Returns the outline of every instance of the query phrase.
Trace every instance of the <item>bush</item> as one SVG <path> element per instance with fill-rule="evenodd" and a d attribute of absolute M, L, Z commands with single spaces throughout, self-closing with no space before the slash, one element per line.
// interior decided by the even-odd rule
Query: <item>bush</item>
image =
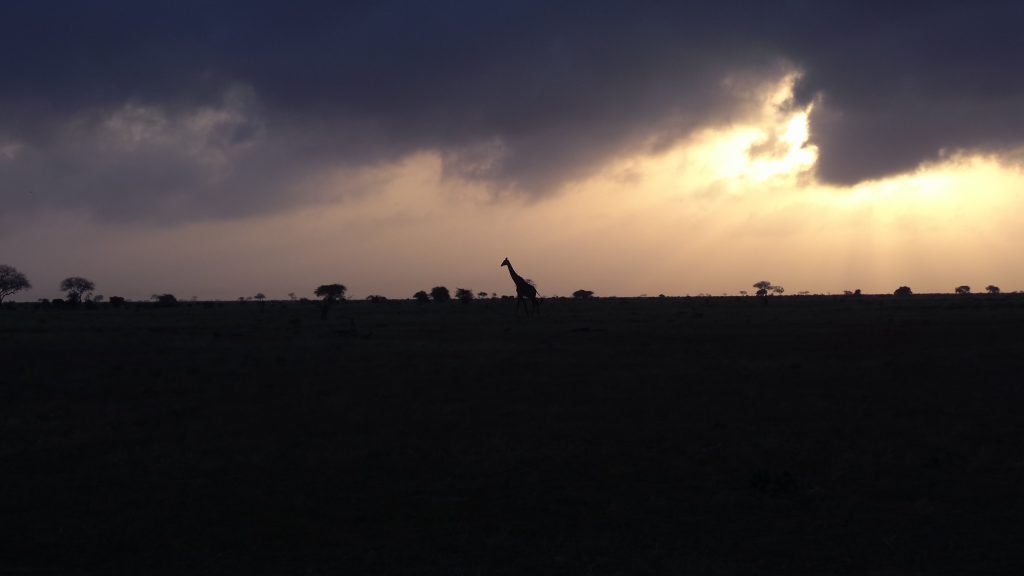
<path fill-rule="evenodd" d="M 173 294 L 162 294 L 158 295 L 153 295 L 151 298 L 156 301 L 156 307 L 173 307 L 178 305 L 178 301 Z"/>
<path fill-rule="evenodd" d="M 431 289 L 430 296 L 434 302 L 449 302 L 451 298 L 449 290 L 443 286 L 438 286 Z"/>

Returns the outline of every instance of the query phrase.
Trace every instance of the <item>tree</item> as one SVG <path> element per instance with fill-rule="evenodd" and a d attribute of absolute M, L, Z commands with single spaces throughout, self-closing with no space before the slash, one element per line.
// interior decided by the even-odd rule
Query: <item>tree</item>
<path fill-rule="evenodd" d="M 464 304 L 468 304 L 472 301 L 474 297 L 473 292 L 469 289 L 457 288 L 455 294 L 455 298 Z"/>
<path fill-rule="evenodd" d="M 481 299 L 485 299 L 488 298 L 488 293 L 484 291 L 481 291 L 477 293 L 477 298 Z"/>
<path fill-rule="evenodd" d="M 297 300 L 297 298 L 294 292 L 289 292 L 288 294 L 289 300 L 293 301 Z"/>
<path fill-rule="evenodd" d="M 758 289 L 758 291 L 764 290 L 766 294 L 773 288 L 772 284 L 769 281 L 763 280 L 755 283 L 753 287 Z"/>
<path fill-rule="evenodd" d="M 262 302 L 267 297 L 262 293 L 257 293 L 254 297 L 256 300 Z"/>
<path fill-rule="evenodd" d="M 344 285 L 335 283 L 335 284 L 322 285 L 316 288 L 314 294 L 322 299 L 321 310 L 321 319 L 325 319 L 328 313 L 335 303 L 343 299 L 347 289 Z"/>
<path fill-rule="evenodd" d="M 780 286 L 771 286 L 771 291 L 779 295 L 783 294 L 785 291 L 784 287 Z"/>
<path fill-rule="evenodd" d="M 155 301 L 157 307 L 173 307 L 178 305 L 178 301 L 173 294 L 155 294 L 151 296 L 151 299 Z"/>
<path fill-rule="evenodd" d="M 95 288 L 95 284 L 90 280 L 80 277 L 70 277 L 63 280 L 60 285 L 60 290 L 66 292 L 67 300 L 74 304 L 82 301 L 85 296 L 92 292 Z"/>
<path fill-rule="evenodd" d="M 971 293 L 971 288 L 967 285 L 962 285 L 955 288 L 955 293 L 959 295 L 966 295 Z"/>
<path fill-rule="evenodd" d="M 443 286 L 438 286 L 431 289 L 430 296 L 434 302 L 449 302 L 451 298 L 449 290 Z"/>
<path fill-rule="evenodd" d="M 347 288 L 341 284 L 320 285 L 314 292 L 315 295 L 321 298 L 326 302 L 333 302 L 343 299 Z"/>
<path fill-rule="evenodd" d="M 30 289 L 31 286 L 25 275 L 13 267 L 6 265 L 0 265 L 0 303 L 4 298 L 20 291 Z"/>
<path fill-rule="evenodd" d="M 740 290 L 739 293 L 742 296 L 747 296 L 748 294 L 749 293 L 745 290 Z"/>
<path fill-rule="evenodd" d="M 416 292 L 413 296 L 416 302 L 421 303 L 425 303 L 429 302 L 430 298 L 429 294 L 423 290 Z"/>
<path fill-rule="evenodd" d="M 573 298 L 578 299 L 588 299 L 592 297 L 594 293 L 593 291 L 585 290 L 581 289 L 573 292 Z"/>
<path fill-rule="evenodd" d="M 913 294 L 911 289 L 907 286 L 902 286 L 894 291 L 894 295 L 899 296 L 910 296 Z"/>
<path fill-rule="evenodd" d="M 999 294 L 1001 289 L 997 286 L 993 285 L 989 285 L 986 287 L 986 291 L 990 294 Z"/>

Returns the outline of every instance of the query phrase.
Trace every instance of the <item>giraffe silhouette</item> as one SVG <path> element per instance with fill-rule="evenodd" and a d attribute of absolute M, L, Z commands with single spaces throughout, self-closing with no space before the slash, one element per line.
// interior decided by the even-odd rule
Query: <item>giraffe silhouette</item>
<path fill-rule="evenodd" d="M 513 281 L 516 287 L 517 297 L 516 314 L 518 315 L 520 305 L 523 305 L 527 315 L 531 315 L 531 305 L 524 302 L 527 298 L 532 304 L 532 311 L 539 313 L 539 303 L 537 297 L 537 288 L 517 274 L 507 257 L 501 262 L 501 266 L 507 267 Z"/>

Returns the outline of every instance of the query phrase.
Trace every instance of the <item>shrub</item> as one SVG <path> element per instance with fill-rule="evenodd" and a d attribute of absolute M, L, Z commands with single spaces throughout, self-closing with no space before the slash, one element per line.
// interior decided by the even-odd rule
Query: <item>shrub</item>
<path fill-rule="evenodd" d="M 438 286 L 431 289 L 430 296 L 434 302 L 449 302 L 451 298 L 449 290 L 443 286 Z"/>

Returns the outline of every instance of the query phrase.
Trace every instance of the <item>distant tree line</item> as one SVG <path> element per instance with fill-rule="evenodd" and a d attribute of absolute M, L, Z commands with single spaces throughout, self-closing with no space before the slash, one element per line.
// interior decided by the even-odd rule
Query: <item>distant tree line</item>
<path fill-rule="evenodd" d="M 104 296 L 95 294 L 95 283 L 85 277 L 73 276 L 60 281 L 59 290 L 64 293 L 64 299 L 53 299 L 54 304 L 68 304 L 73 306 L 83 303 L 96 304 L 104 301 Z M 33 288 L 26 275 L 9 265 L 0 265 L 0 303 L 12 295 Z M 337 303 L 343 300 L 347 289 L 343 284 L 335 283 L 318 286 L 313 292 L 320 300 L 324 316 Z M 441 303 L 451 302 L 454 298 L 448 288 L 443 286 L 436 286 L 428 292 L 420 290 L 413 294 L 413 300 L 420 303 L 434 302 Z M 757 296 L 781 295 L 785 293 L 785 288 L 764 279 L 753 284 Z M 466 305 L 474 300 L 488 298 L 488 293 L 483 291 L 475 293 L 467 288 L 456 288 L 454 299 Z M 155 294 L 150 298 L 159 306 L 173 306 L 179 303 L 173 294 Z M 594 291 L 580 289 L 572 293 L 573 299 L 587 299 L 593 297 Z M 971 295 L 972 291 L 970 285 L 961 285 L 954 288 L 953 293 L 959 295 Z M 268 298 L 259 291 L 254 297 L 239 297 L 240 302 L 255 300 L 261 304 Z M 898 296 L 909 296 L 914 294 L 909 286 L 901 286 L 893 292 Z M 112 296 L 109 301 L 113 308 L 123 306 L 126 301 L 123 297 Z M 992 283 L 984 288 L 989 295 L 1001 295 L 1001 289 Z M 365 298 L 372 303 L 387 302 L 387 298 L 380 295 L 370 295 Z M 846 296 L 861 296 L 861 289 L 843 291 Z M 294 292 L 287 295 L 291 301 L 299 300 Z M 745 289 L 738 292 L 744 296 L 749 295 Z M 797 295 L 809 295 L 808 291 L 801 291 Z M 497 298 L 497 294 L 491 293 L 489 298 Z"/>

